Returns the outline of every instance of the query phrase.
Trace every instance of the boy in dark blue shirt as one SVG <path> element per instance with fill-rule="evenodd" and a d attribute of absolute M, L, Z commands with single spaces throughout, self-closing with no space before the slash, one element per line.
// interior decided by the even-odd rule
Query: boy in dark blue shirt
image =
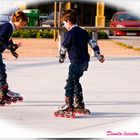
<path fill-rule="evenodd" d="M 103 63 L 105 59 L 104 60 L 104 56 L 100 54 L 100 50 L 98 45 L 96 44 L 95 40 L 93 40 L 85 30 L 81 28 L 76 24 L 77 22 L 77 14 L 75 10 L 66 10 L 64 13 L 62 18 L 64 25 L 68 31 L 66 34 L 64 41 L 60 49 L 60 57 L 59 62 L 62 63 L 64 62 L 66 54 L 66 52 L 68 52 L 68 56 L 70 60 L 70 63 L 68 76 L 67 83 L 65 87 L 65 105 L 59 108 L 54 114 L 56 116 L 66 117 L 70 117 L 74 118 L 75 117 L 75 113 L 79 113 L 90 114 L 90 111 L 87 109 L 85 109 L 85 105 L 83 101 L 82 87 L 79 81 L 82 76 L 85 70 L 86 72 L 88 68 L 88 63 L 90 59 L 90 57 L 88 51 L 88 44 L 91 46 L 94 51 L 96 56 L 101 63 Z"/>
<path fill-rule="evenodd" d="M 25 14 L 21 11 L 18 11 L 14 13 L 12 17 L 12 21 L 5 23 L 2 25 L 0 25 L 0 105 L 4 106 L 6 103 L 9 104 L 13 101 L 14 102 L 16 102 L 18 100 L 22 100 L 22 98 L 19 93 L 17 93 L 13 92 L 8 89 L 7 77 L 5 64 L 3 62 L 2 53 L 3 53 L 5 49 L 9 49 L 11 52 L 13 56 L 18 57 L 18 53 L 17 55 L 16 50 L 21 44 L 20 43 L 16 44 L 13 43 L 12 39 L 10 39 L 14 30 L 22 28 L 22 27 L 27 25 L 28 20 Z"/>

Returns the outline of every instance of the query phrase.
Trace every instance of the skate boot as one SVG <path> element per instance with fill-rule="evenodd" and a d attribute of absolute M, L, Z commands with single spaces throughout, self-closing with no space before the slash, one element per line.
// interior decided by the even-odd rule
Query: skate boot
<path fill-rule="evenodd" d="M 74 101 L 75 102 L 74 105 L 74 110 L 76 114 L 86 114 L 86 115 L 90 114 L 90 110 L 87 109 L 86 110 L 85 105 L 83 101 L 83 97 L 81 96 L 82 97 L 78 96 L 80 97 L 75 96 Z"/>
<path fill-rule="evenodd" d="M 7 84 L 5 85 L 1 88 L 2 95 L 3 93 L 0 103 L 1 106 L 5 106 L 5 104 L 11 104 L 12 102 L 15 103 L 18 101 L 20 102 L 23 101 L 23 97 L 19 95 L 21 94 L 13 92 L 12 91 L 8 89 L 8 85 Z"/>
<path fill-rule="evenodd" d="M 70 101 L 69 97 L 66 97 L 66 104 L 61 107 L 59 107 L 57 111 L 54 112 L 54 114 L 56 117 L 60 117 L 71 118 L 75 118 L 74 108 L 73 105 L 70 105 Z"/>
<path fill-rule="evenodd" d="M 18 93 L 14 92 L 10 90 L 9 89 L 6 95 L 9 99 L 10 98 L 13 103 L 15 103 L 19 101 L 20 102 L 24 101 L 23 100 L 23 97 Z"/>
<path fill-rule="evenodd" d="M 6 101 L 6 98 L 5 98 L 8 91 L 8 85 L 6 84 L 0 88 L 0 92 L 1 96 L 0 101 L 0 106 L 4 106 L 8 103 L 9 104 L 12 102 L 7 99 Z"/>
<path fill-rule="evenodd" d="M 3 101 L 3 91 L 4 90 L 0 89 L 0 106 L 5 106 L 6 103 L 4 99 Z"/>

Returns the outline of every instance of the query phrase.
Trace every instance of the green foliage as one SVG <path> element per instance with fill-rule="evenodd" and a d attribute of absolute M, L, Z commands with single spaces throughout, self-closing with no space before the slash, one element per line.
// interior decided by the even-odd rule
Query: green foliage
<path fill-rule="evenodd" d="M 31 30 L 25 29 L 27 30 L 23 29 L 25 30 L 18 30 L 13 33 L 13 37 L 28 38 L 53 38 L 53 30 L 34 30 L 36 29 Z M 98 34 L 98 39 L 108 39 L 108 37 L 107 33 L 103 31 L 99 31 Z M 91 35 L 92 37 L 92 31 L 91 30 L 87 30 L 90 36 Z"/>
<path fill-rule="evenodd" d="M 19 37 L 20 35 L 20 31 L 14 31 L 13 36 L 14 37 Z"/>
<path fill-rule="evenodd" d="M 104 31 L 99 31 L 98 34 L 98 39 L 108 39 L 109 38 L 106 32 Z"/>
<path fill-rule="evenodd" d="M 109 38 L 106 32 L 104 31 L 99 31 L 98 34 L 98 39 L 108 39 Z M 92 36 L 92 31 L 91 30 L 87 30 L 90 36 Z"/>
<path fill-rule="evenodd" d="M 53 38 L 53 31 L 51 30 L 42 30 L 44 31 L 40 30 L 29 30 L 25 29 L 27 30 L 18 30 L 13 33 L 13 37 L 28 38 Z"/>
<path fill-rule="evenodd" d="M 53 38 L 53 31 L 51 30 L 44 30 L 42 34 L 42 38 Z"/>

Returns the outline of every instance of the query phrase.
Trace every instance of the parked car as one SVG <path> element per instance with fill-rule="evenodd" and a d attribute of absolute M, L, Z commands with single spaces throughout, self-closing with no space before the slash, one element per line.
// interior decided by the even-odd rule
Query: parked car
<path fill-rule="evenodd" d="M 40 26 L 44 26 L 45 28 L 45 26 L 49 27 L 53 27 L 54 25 L 54 12 L 51 13 L 46 17 L 42 20 L 40 20 Z M 57 11 L 56 18 L 57 19 L 56 23 L 58 26 L 58 17 L 59 13 Z"/>
<path fill-rule="evenodd" d="M 47 14 L 46 16 L 39 16 L 39 26 L 42 26 L 43 22 L 48 18 Z"/>
<path fill-rule="evenodd" d="M 0 25 L 4 23 L 9 21 L 10 19 L 11 21 L 11 17 L 14 12 L 18 10 L 19 10 L 18 6 L 17 8 L 13 8 L 8 11 L 6 11 L 2 13 L 0 13 Z"/>
<path fill-rule="evenodd" d="M 117 14 L 116 12 L 112 18 L 109 23 L 109 27 L 123 27 L 121 28 L 128 27 L 140 27 L 140 17 L 135 14 L 136 13 L 128 12 L 117 12 Z M 117 36 L 126 35 L 140 35 L 140 31 L 124 31 L 116 30 L 114 31 L 109 31 L 109 35 L 119 35 Z"/>
<path fill-rule="evenodd" d="M 49 16 L 45 18 L 40 22 L 40 26 L 46 27 L 45 26 L 51 27 L 54 26 L 54 12 L 52 12 L 52 13 L 48 15 Z M 58 21 L 58 12 L 57 14 L 57 23 Z"/>
<path fill-rule="evenodd" d="M 9 15 L 7 14 L 0 14 L 0 25 L 8 21 L 9 21 Z"/>

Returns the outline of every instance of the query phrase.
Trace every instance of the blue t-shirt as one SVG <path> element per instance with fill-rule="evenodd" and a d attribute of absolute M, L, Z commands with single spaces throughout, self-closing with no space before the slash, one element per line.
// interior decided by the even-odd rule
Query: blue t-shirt
<path fill-rule="evenodd" d="M 12 23 L 6 22 L 8 23 L 5 23 L 1 25 L 0 26 L 0 53 L 2 53 L 10 44 L 9 40 L 13 32 L 13 28 L 11 24 Z"/>
<path fill-rule="evenodd" d="M 89 56 L 88 49 L 88 43 L 91 38 L 87 32 L 87 31 L 83 29 L 78 26 L 74 26 L 71 30 L 67 32 L 65 36 L 64 41 L 62 44 L 65 48 L 67 48 L 69 58 L 71 62 L 81 63 L 84 62 L 88 62 L 90 58 Z"/>

